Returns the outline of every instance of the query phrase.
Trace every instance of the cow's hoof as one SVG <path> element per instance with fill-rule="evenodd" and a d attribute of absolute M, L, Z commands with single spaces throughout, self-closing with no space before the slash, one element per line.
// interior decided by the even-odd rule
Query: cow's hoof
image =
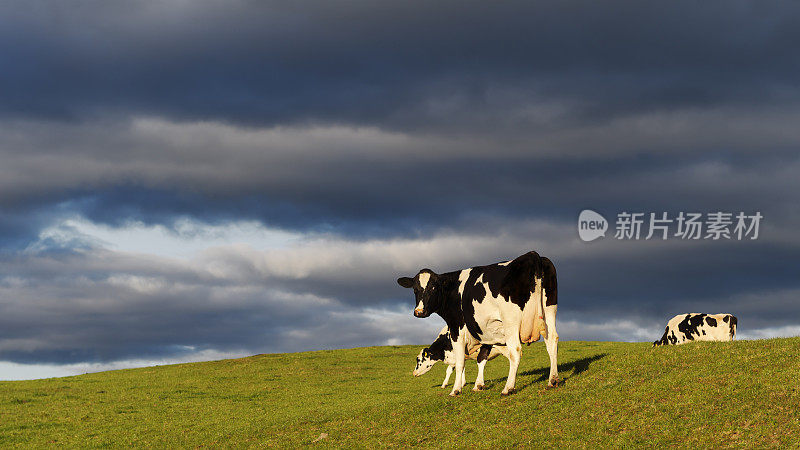
<path fill-rule="evenodd" d="M 478 385 L 474 386 L 473 391 L 476 392 L 481 391 L 486 389 L 484 384 L 483 386 L 482 384 L 480 385 Z"/>
<path fill-rule="evenodd" d="M 501 391 L 501 395 L 505 396 L 514 394 L 515 392 L 516 394 L 516 389 L 512 388 L 510 389 Z"/>
<path fill-rule="evenodd" d="M 549 380 L 547 388 L 550 389 L 556 388 L 560 386 L 562 383 L 560 379 L 556 378 Z"/>
<path fill-rule="evenodd" d="M 461 391 L 459 390 L 454 390 L 456 391 L 452 391 L 449 395 L 453 397 L 460 395 Z"/>

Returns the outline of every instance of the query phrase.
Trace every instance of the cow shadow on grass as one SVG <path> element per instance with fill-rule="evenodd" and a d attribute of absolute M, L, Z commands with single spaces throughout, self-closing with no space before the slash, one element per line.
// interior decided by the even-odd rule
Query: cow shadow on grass
<path fill-rule="evenodd" d="M 565 383 L 571 378 L 588 370 L 591 364 L 607 356 L 607 353 L 602 353 L 586 357 L 562 364 L 558 364 L 559 380 L 559 384 Z M 548 365 L 539 369 L 525 371 L 518 374 L 516 390 L 521 391 L 531 386 L 548 380 L 550 369 Z M 487 380 L 487 387 L 498 385 L 502 386 L 506 383 L 507 377 L 497 378 L 498 379 Z M 524 376 L 529 376 L 532 375 L 538 375 L 540 376 L 523 385 L 519 377 Z"/>
<path fill-rule="evenodd" d="M 579 359 L 568 363 L 558 364 L 559 380 L 560 384 L 565 382 L 574 376 L 578 375 L 586 371 L 592 363 L 606 357 L 608 353 L 601 353 L 592 356 Z M 525 389 L 540 382 L 547 381 L 550 369 L 548 365 L 540 369 L 530 370 L 518 373 L 517 384 L 516 390 L 520 391 Z M 491 389 L 495 386 L 503 386 L 508 378 L 506 377 L 491 379 L 486 379 L 485 384 L 487 389 Z M 532 375 L 539 375 L 539 377 L 522 386 L 520 376 L 529 376 Z M 449 381 L 447 388 L 452 388 L 453 376 Z M 442 384 L 435 384 L 431 387 L 440 387 Z M 470 382 L 464 387 L 468 389 Z M 569 376 L 565 376 L 568 372 Z"/>

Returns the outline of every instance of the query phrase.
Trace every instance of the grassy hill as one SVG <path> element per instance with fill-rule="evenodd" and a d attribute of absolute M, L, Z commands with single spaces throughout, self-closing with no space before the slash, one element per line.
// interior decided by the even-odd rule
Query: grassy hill
<path fill-rule="evenodd" d="M 525 348 L 517 386 L 520 392 L 510 397 L 499 396 L 508 368 L 502 356 L 487 365 L 487 391 L 451 398 L 439 387 L 445 368 L 440 365 L 421 378 L 410 376 L 418 346 L 382 347 L 257 356 L 232 360 L 134 369 L 34 381 L 0 382 L 0 447 L 57 445 L 76 446 L 293 446 L 311 443 L 325 433 L 314 445 L 371 447 L 382 446 L 513 446 L 531 444 L 549 447 L 645 446 L 678 445 L 682 447 L 779 447 L 800 445 L 800 338 L 698 344 L 653 349 L 647 344 L 596 342 L 561 342 L 559 354 L 562 387 L 546 390 L 547 356 L 542 343 Z M 467 378 L 473 382 L 477 366 L 468 361 Z"/>

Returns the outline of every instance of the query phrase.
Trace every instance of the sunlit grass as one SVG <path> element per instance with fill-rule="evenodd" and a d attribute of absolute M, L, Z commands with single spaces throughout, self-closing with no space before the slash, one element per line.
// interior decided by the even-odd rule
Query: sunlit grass
<path fill-rule="evenodd" d="M 419 346 L 404 346 L 257 356 L 241 359 L 126 370 L 34 381 L 0 382 L 0 446 L 40 446 L 51 444 L 70 446 L 195 446 L 202 445 L 291 447 L 303 444 L 368 447 L 383 446 L 516 446 L 528 444 L 560 448 L 633 446 L 728 447 L 797 446 L 800 442 L 800 338 L 696 344 L 652 349 L 648 343 L 562 342 L 558 353 L 563 386 L 546 390 L 547 356 L 542 343 L 525 348 L 517 385 L 519 393 L 505 398 L 500 395 L 508 367 L 502 356 L 487 365 L 487 391 L 472 393 L 469 386 L 460 397 L 452 398 L 440 387 L 445 368 L 439 365 L 420 379 L 410 375 Z M 474 382 L 475 362 L 468 362 L 467 379 Z"/>

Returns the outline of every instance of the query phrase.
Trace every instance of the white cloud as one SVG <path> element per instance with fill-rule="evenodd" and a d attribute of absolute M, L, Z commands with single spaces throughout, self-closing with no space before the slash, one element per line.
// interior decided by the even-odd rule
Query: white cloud
<path fill-rule="evenodd" d="M 556 327 L 561 340 L 590 340 L 636 342 L 645 342 L 657 340 L 663 331 L 663 327 L 651 320 L 646 321 L 625 319 L 605 321 L 597 323 L 588 323 L 571 320 L 567 321 L 561 321 L 557 319 Z"/>
<path fill-rule="evenodd" d="M 38 377 L 179 361 L 187 351 L 197 358 L 212 358 L 187 348 L 198 343 L 220 355 L 294 351 L 374 345 L 428 344 L 444 323 L 438 318 L 422 320 L 411 317 L 411 294 L 398 287 L 393 280 L 427 266 L 441 272 L 506 259 L 533 248 L 555 259 L 558 268 L 592 260 L 617 267 L 630 260 L 639 261 L 655 252 L 661 257 L 682 252 L 690 242 L 618 242 L 610 240 L 589 244 L 578 241 L 574 222 L 520 221 L 480 227 L 478 232 L 446 230 L 422 237 L 355 240 L 333 235 L 287 233 L 248 222 L 209 225 L 188 221 L 174 230 L 134 223 L 118 228 L 94 224 L 84 218 L 70 217 L 43 231 L 41 245 L 50 238 L 70 243 L 77 239 L 92 243 L 87 249 L 52 254 L 32 246 L 27 253 L 0 259 L 0 333 L 0 351 L 7 355 L 47 354 L 47 361 L 76 361 L 71 352 L 89 350 L 82 358 L 124 361 L 98 364 L 3 364 L 12 377 Z M 626 316 L 614 319 L 586 314 L 583 308 L 599 309 L 584 300 L 561 296 L 558 329 L 561 340 L 653 341 L 659 337 L 665 322 Z M 748 293 L 707 303 L 687 298 L 671 301 L 669 307 L 723 309 L 740 317 L 740 337 L 767 337 L 796 333 L 796 326 L 784 322 L 778 327 L 769 328 L 751 318 L 760 313 L 794 310 L 796 290 Z M 577 274 L 559 271 L 560 280 L 575 279 Z M 397 298 L 408 298 L 407 306 Z"/>
<path fill-rule="evenodd" d="M 37 241 L 28 246 L 27 252 L 36 253 L 54 244 L 69 247 L 77 243 L 84 243 L 90 247 L 100 247 L 114 251 L 137 254 L 146 254 L 172 258 L 190 258 L 209 248 L 228 246 L 242 246 L 259 251 L 286 247 L 302 238 L 301 234 L 266 227 L 256 221 L 232 221 L 221 224 L 209 224 L 186 218 L 177 219 L 171 227 L 160 225 L 149 225 L 133 221 L 117 227 L 94 223 L 83 217 L 71 216 L 62 219 L 42 230 Z"/>
<path fill-rule="evenodd" d="M 223 352 L 212 350 L 204 350 L 183 355 L 160 359 L 134 359 L 117 361 L 106 363 L 84 363 L 59 365 L 55 364 L 23 364 L 4 361 L 0 361 L 0 380 L 27 380 L 77 375 L 81 374 L 123 369 L 195 362 L 210 361 L 242 357 L 251 355 L 247 351 L 231 352 Z"/>
<path fill-rule="evenodd" d="M 772 327 L 742 331 L 741 332 L 737 331 L 737 339 L 763 339 L 783 337 L 791 337 L 800 336 L 800 325 L 790 325 L 788 326 Z"/>

